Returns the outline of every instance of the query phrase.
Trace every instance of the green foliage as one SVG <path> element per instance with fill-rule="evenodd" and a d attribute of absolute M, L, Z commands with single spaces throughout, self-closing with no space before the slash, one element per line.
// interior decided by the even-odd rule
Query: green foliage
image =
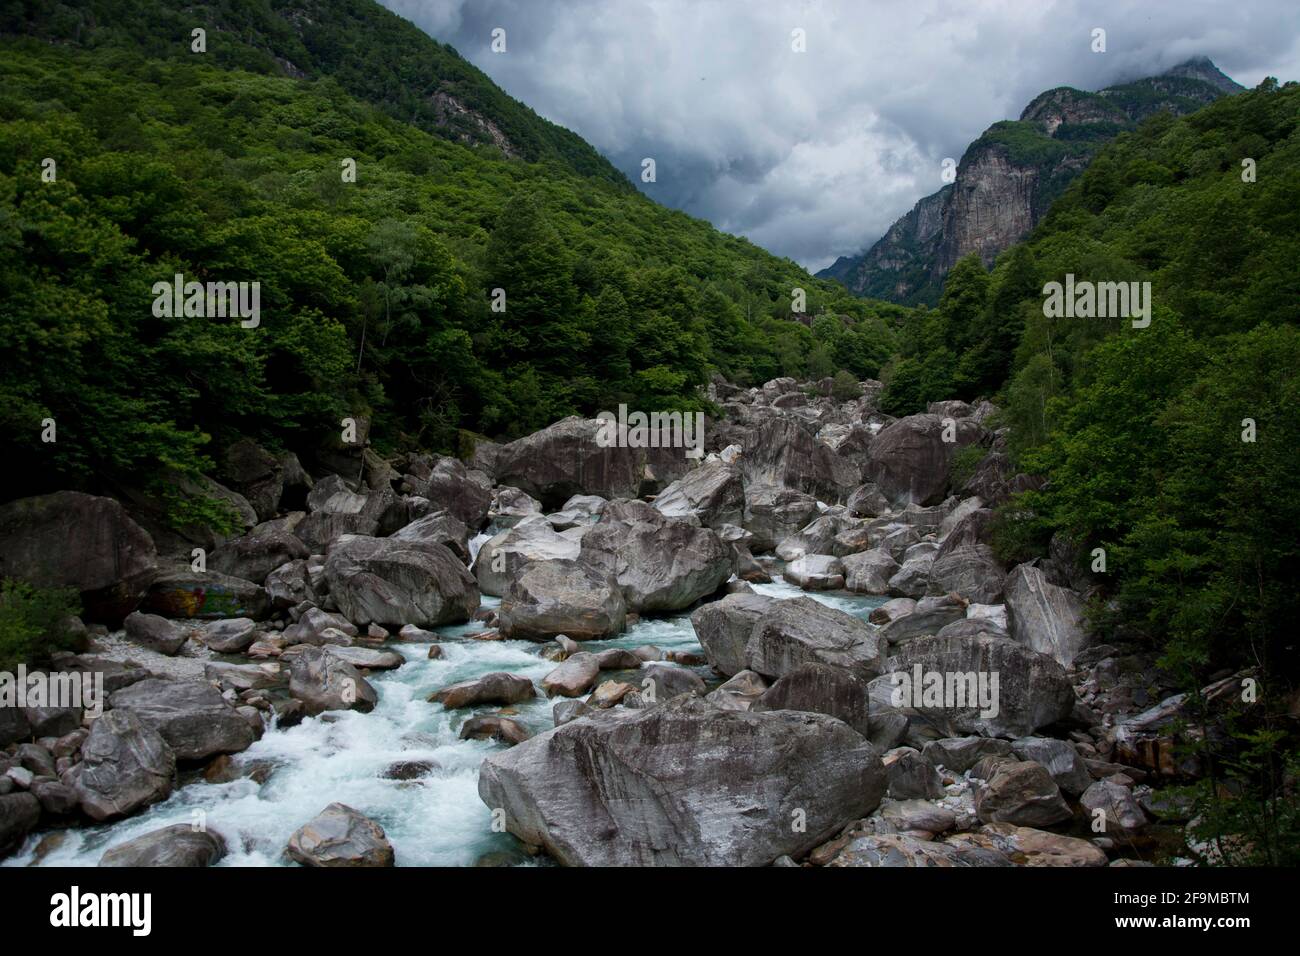
<path fill-rule="evenodd" d="M 858 379 L 849 371 L 842 369 L 833 376 L 831 392 L 833 398 L 839 402 L 849 402 L 862 396 L 862 389 Z"/>
<path fill-rule="evenodd" d="M 372 415 L 372 440 L 382 449 L 456 450 L 461 429 L 509 439 L 573 413 L 591 414 L 622 401 L 648 409 L 698 408 L 711 371 L 748 385 L 815 367 L 875 375 L 894 349 L 894 326 L 909 310 L 863 301 L 699 220 L 662 208 L 583 158 L 591 147 L 529 114 L 452 53 L 370 3 L 307 4 L 311 25 L 302 36 L 285 27 L 277 4 L 237 3 L 220 14 L 240 31 L 209 31 L 210 57 L 188 54 L 188 23 L 150 0 L 8 6 L 0 11 L 4 31 L 27 29 L 69 42 L 0 41 L 0 347 L 7 361 L 0 387 L 0 423 L 17 495 L 162 475 L 194 480 L 209 471 L 225 445 L 243 435 L 309 456 L 348 414 Z M 153 316 L 151 287 L 177 273 L 193 280 L 260 282 L 262 325 L 250 331 L 227 319 Z M 406 100 L 430 68 L 526 148 L 516 160 L 436 124 Z M 822 341 L 789 317 L 791 290 L 806 289 L 810 311 L 834 316 L 835 333 Z M 223 523 L 219 512 L 176 497 L 171 523 Z M 268 50 L 303 69 L 307 79 L 288 79 Z M 40 422 L 57 421 L 58 442 L 42 444 Z M 57 160 L 57 182 L 41 182 L 41 161 Z M 342 158 L 357 160 L 357 182 L 341 180 Z M 491 310 L 494 288 L 506 288 L 506 312 Z"/>
<path fill-rule="evenodd" d="M 6 579 L 0 582 L 0 670 L 11 671 L 19 664 L 29 664 L 47 659 L 53 651 L 70 649 L 72 645 L 63 623 L 69 616 L 79 614 L 80 608 L 75 590 L 65 589 L 37 588 L 20 581 Z"/>

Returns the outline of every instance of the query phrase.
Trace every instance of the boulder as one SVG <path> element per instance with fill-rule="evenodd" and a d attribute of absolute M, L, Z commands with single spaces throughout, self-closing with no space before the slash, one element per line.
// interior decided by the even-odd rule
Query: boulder
<path fill-rule="evenodd" d="M 892 618 L 880 629 L 879 636 L 881 641 L 887 643 L 891 649 L 903 646 L 918 638 L 935 635 L 945 626 L 965 618 L 966 606 L 962 601 L 946 597 L 927 597 L 917 601 L 912 612 Z"/>
<path fill-rule="evenodd" d="M 641 501 L 615 501 L 608 504 L 597 523 L 582 538 L 579 562 L 615 576 L 629 611 L 673 611 L 683 609 L 717 590 L 732 574 L 732 553 L 713 530 L 700 527 L 687 519 L 666 517 L 652 507 Z"/>
<path fill-rule="evenodd" d="M 891 799 L 884 802 L 878 812 L 881 819 L 901 833 L 916 833 L 942 834 L 953 828 L 957 821 L 956 815 L 951 809 L 924 799 L 916 798 L 899 800 Z"/>
<path fill-rule="evenodd" d="M 858 467 L 826 444 L 816 440 L 814 430 L 794 417 L 781 415 L 767 418 L 759 422 L 745 443 L 745 452 L 740 461 L 746 485 L 767 486 L 799 490 L 826 502 L 843 502 L 861 483 L 861 475 Z"/>
<path fill-rule="evenodd" d="M 577 561 L 548 560 L 528 564 L 506 585 L 499 611 L 499 629 L 504 638 L 544 641 L 563 633 L 576 641 L 610 637 L 624 630 L 627 609 L 622 590 L 613 575 Z"/>
<path fill-rule="evenodd" d="M 359 625 L 368 624 L 434 626 L 470 620 L 479 605 L 479 594 L 475 581 L 463 563 L 447 547 L 435 542 L 414 542 L 357 535 L 342 538 L 330 551 L 324 569 L 330 592 L 344 617 Z"/>
<path fill-rule="evenodd" d="M 781 677 L 756 700 L 749 709 L 755 713 L 778 710 L 789 710 L 821 713 L 840 719 L 865 737 L 869 737 L 869 699 L 867 682 L 844 668 L 817 662 L 809 662 L 797 666 Z"/>
<path fill-rule="evenodd" d="M 687 668 L 665 662 L 645 662 L 639 675 L 644 696 L 655 702 L 662 702 L 684 694 L 703 697 L 707 688 L 702 678 Z"/>
<path fill-rule="evenodd" d="M 567 697 L 577 697 L 587 692 L 599 677 L 600 665 L 595 654 L 584 652 L 579 652 L 571 656 L 544 677 L 540 685 L 548 697 L 559 695 Z"/>
<path fill-rule="evenodd" d="M 292 644 L 301 643 L 319 646 L 326 644 L 350 644 L 352 639 L 358 635 L 358 628 L 341 615 L 327 612 L 318 608 L 309 608 L 304 612 L 296 623 L 286 628 L 283 632 L 284 639 Z"/>
<path fill-rule="evenodd" d="M 930 868 L 1010 866 L 1012 862 L 1001 853 L 983 848 L 928 841 L 903 834 L 872 834 L 852 837 L 826 865 L 834 867 L 902 868 Z"/>
<path fill-rule="evenodd" d="M 99 862 L 99 867 L 206 867 L 215 864 L 227 854 L 226 842 L 219 834 L 204 830 L 196 830 L 191 824 L 178 824 L 158 829 L 116 845 L 103 854 Z"/>
<path fill-rule="evenodd" d="M 327 553 L 335 541 L 345 535 L 375 535 L 381 533 L 381 525 L 386 515 L 397 505 L 397 499 L 391 488 L 386 485 L 376 490 L 354 493 L 340 485 L 329 484 L 326 480 L 316 484 L 308 498 L 308 505 L 314 509 L 294 527 L 294 534 L 314 553 Z M 335 488 L 332 494 L 325 494 Z"/>
<path fill-rule="evenodd" d="M 1006 741 L 977 736 L 968 736 L 957 738 L 947 738 L 936 740 L 926 744 L 922 752 L 925 759 L 935 767 L 940 767 L 961 775 L 969 770 L 982 759 L 992 756 L 1009 756 L 1012 752 L 1011 745 Z"/>
<path fill-rule="evenodd" d="M 203 572 L 193 572 L 187 564 L 160 569 L 143 602 L 141 610 L 171 618 L 214 619 L 244 617 L 260 620 L 268 615 L 271 605 L 267 591 L 256 583 L 227 575 L 211 569 Z"/>
<path fill-rule="evenodd" d="M 283 521 L 267 521 L 256 526 L 245 534 L 224 542 L 211 552 L 208 559 L 208 567 L 223 574 L 257 583 L 263 583 L 271 572 L 289 561 L 307 558 L 310 552 L 304 543 L 286 528 Z"/>
<path fill-rule="evenodd" d="M 503 446 L 495 463 L 495 478 L 499 484 L 515 486 L 540 500 L 547 510 L 558 507 L 572 496 L 582 494 L 609 498 L 636 498 L 687 473 L 692 464 L 680 448 L 630 448 L 623 433 L 618 441 L 604 448 L 597 438 L 606 430 L 601 420 L 569 417 L 540 431 Z"/>
<path fill-rule="evenodd" d="M 754 626 L 776 599 L 755 593 L 739 592 L 700 606 L 691 615 L 692 626 L 710 664 L 723 675 L 732 676 L 745 669 L 745 650 Z"/>
<path fill-rule="evenodd" d="M 210 683 L 196 680 L 169 680 L 150 678 L 110 694 L 109 705 L 115 710 L 130 710 L 145 725 L 159 731 L 178 760 L 202 760 L 218 754 L 242 752 L 254 742 L 254 735 L 248 724 Z"/>
<path fill-rule="evenodd" d="M 771 604 L 755 624 L 746 647 L 746 667 L 770 678 L 778 678 L 787 674 L 804 662 L 820 662 L 843 668 L 868 679 L 880 673 L 881 655 L 876 633 L 865 621 L 809 598 L 801 597 Z"/>
<path fill-rule="evenodd" d="M 1049 583 L 1040 569 L 1023 564 L 1014 568 L 1007 578 L 1005 587 L 1007 615 L 1012 639 L 1053 658 L 1066 667 L 1070 666 L 1077 654 L 1089 644 L 1090 639 L 1083 622 L 1084 607 L 1082 599 L 1072 591 Z"/>
<path fill-rule="evenodd" d="M 990 779 L 978 789 L 976 796 L 976 813 L 983 823 L 1005 822 L 1019 826 L 1040 827 L 1053 825 L 1070 819 L 1072 814 L 1048 772 L 1040 765 L 1031 761 L 1001 762 Z"/>
<path fill-rule="evenodd" d="M 942 797 L 944 793 L 942 778 L 934 765 L 919 752 L 912 748 L 899 748 L 884 755 L 883 761 L 887 774 L 889 797 L 898 800 L 924 799 L 933 800 Z"/>
<path fill-rule="evenodd" d="M 899 565 L 887 551 L 880 549 L 874 549 L 846 556 L 841 560 L 845 573 L 845 588 L 856 593 L 877 594 L 887 594 L 889 589 L 889 581 L 899 569 Z"/>
<path fill-rule="evenodd" d="M 188 638 L 190 632 L 179 627 L 171 621 L 160 616 L 135 611 L 128 615 L 123 622 L 126 636 L 129 641 L 147 649 L 169 656 L 176 654 Z"/>
<path fill-rule="evenodd" d="M 1080 805 L 1094 818 L 1099 810 L 1104 817 L 1106 832 L 1119 831 L 1125 833 L 1132 833 L 1147 825 L 1147 818 L 1139 803 L 1129 788 L 1109 780 L 1099 780 L 1089 786 L 1080 797 Z"/>
<path fill-rule="evenodd" d="M 176 772 L 176 758 L 171 748 L 159 732 L 146 724 L 131 710 L 110 710 L 95 720 L 81 750 L 82 761 L 73 771 L 69 781 L 77 795 L 83 812 L 93 820 L 100 821 L 127 815 L 166 798 L 172 793 Z"/>
<path fill-rule="evenodd" d="M 397 652 L 365 647 L 327 644 L 323 646 L 325 651 L 359 669 L 372 670 L 386 670 L 395 669 L 405 664 L 405 658 Z"/>
<path fill-rule="evenodd" d="M 1049 772 L 1053 780 L 1064 793 L 1076 798 L 1092 784 L 1092 777 L 1075 747 L 1069 742 L 1052 738 L 1027 736 L 1012 741 L 1012 750 L 1018 758 L 1040 764 Z"/>
<path fill-rule="evenodd" d="M 631 651 L 621 648 L 609 648 L 597 653 L 596 657 L 600 670 L 616 670 L 639 669 L 643 663 L 639 657 Z"/>
<path fill-rule="evenodd" d="M 218 653 L 233 654 L 245 651 L 258 637 L 259 633 L 256 622 L 248 618 L 241 617 L 215 621 L 202 631 L 201 640 L 210 649 Z"/>
<path fill-rule="evenodd" d="M 509 718 L 497 715 L 483 715 L 470 718 L 462 724 L 458 735 L 461 740 L 477 739 L 475 740 L 489 739 L 509 745 L 519 744 L 528 739 L 530 735 L 521 724 Z"/>
<path fill-rule="evenodd" d="M 296 831 L 289 839 L 287 853 L 293 860 L 305 866 L 316 867 L 390 867 L 395 865 L 395 856 L 393 848 L 381 826 L 351 807 L 338 803 L 331 803 L 316 817 Z"/>
<path fill-rule="evenodd" d="M 863 476 L 876 483 L 882 493 L 895 505 L 914 503 L 922 505 L 936 504 L 943 499 L 948 484 L 953 458 L 960 449 L 979 440 L 983 429 L 969 418 L 952 419 L 949 425 L 940 415 L 918 414 L 902 418 L 883 428 L 872 442 Z M 949 434 L 953 440 L 944 440 Z"/>
<path fill-rule="evenodd" d="M 716 530 L 727 524 L 738 525 L 743 521 L 745 503 L 743 482 L 740 468 L 715 458 L 693 469 L 663 490 L 654 500 L 654 508 L 667 517 L 692 517 L 702 525 Z"/>
<path fill-rule="evenodd" d="M 435 511 L 404 525 L 388 537 L 390 540 L 404 542 L 417 545 L 441 545 L 449 549 L 463 562 L 468 565 L 470 561 L 469 541 L 472 535 L 466 524 L 453 515 L 445 511 Z"/>
<path fill-rule="evenodd" d="M 525 518 L 542 514 L 541 503 L 531 496 L 517 488 L 509 487 L 500 487 L 495 490 L 488 513 L 488 521 L 495 527 L 501 529 L 512 527 Z"/>
<path fill-rule="evenodd" d="M 851 516 L 866 518 L 875 517 L 890 511 L 890 502 L 881 492 L 878 486 L 873 482 L 869 482 L 860 486 L 851 493 L 846 504 L 847 511 Z"/>
<path fill-rule="evenodd" d="M 921 638 L 908 643 L 889 660 L 891 682 L 906 681 L 903 697 L 914 701 L 910 710 L 945 735 L 974 734 L 1018 738 L 1069 717 L 1075 703 L 1074 689 L 1064 669 L 1053 660 L 1005 638 L 984 634 L 971 637 Z M 915 685 L 917 675 L 938 674 L 955 692 L 942 706 L 914 706 L 920 691 Z M 985 694 L 991 701 L 979 700 Z"/>
<path fill-rule="evenodd" d="M 716 707 L 727 710 L 749 711 L 754 703 L 768 688 L 768 682 L 761 676 L 752 671 L 742 670 L 706 695 L 706 699 Z"/>
<path fill-rule="evenodd" d="M 412 475 L 407 477 L 407 483 L 414 493 L 429 500 L 436 510 L 447 512 L 476 532 L 486 523 L 493 500 L 489 479 L 478 480 L 458 459 L 444 456 L 432 456 L 412 463 Z M 506 480 L 503 484 L 516 484 Z"/>
<path fill-rule="evenodd" d="M 284 610 L 306 602 L 315 603 L 317 596 L 311 582 L 308 560 L 295 560 L 286 563 L 272 571 L 264 580 L 264 587 L 269 598 L 275 608 Z"/>
<path fill-rule="evenodd" d="M 980 604 L 993 604 L 1001 601 L 1007 576 L 988 545 L 977 544 L 957 548 L 934 560 L 930 567 L 927 593 L 932 595 L 957 594 L 969 601 Z"/>
<path fill-rule="evenodd" d="M 62 491 L 51 494 L 14 500 L 0 506 L 0 579 L 19 579 L 39 587 L 74 588 L 79 594 L 84 616 L 116 626 L 139 605 L 157 574 L 157 555 L 152 537 L 129 517 L 117 500 L 69 491 Z"/>
<path fill-rule="evenodd" d="M 772 550 L 779 543 L 806 526 L 818 513 L 817 500 L 810 495 L 794 489 L 770 486 L 758 486 L 746 485 L 745 492 L 746 502 L 742 525 L 744 529 L 754 535 L 749 547 L 752 552 L 759 553 Z"/>
<path fill-rule="evenodd" d="M 291 697 L 302 702 L 304 713 L 308 716 L 315 716 L 327 711 L 348 709 L 369 713 L 378 701 L 378 694 L 351 664 L 319 647 L 307 646 L 291 660 L 289 690 Z"/>
<path fill-rule="evenodd" d="M 561 510 L 546 516 L 552 527 L 559 531 L 588 526 L 596 522 L 607 503 L 606 499 L 595 495 L 574 495 L 567 500 Z"/>
<path fill-rule="evenodd" d="M 1004 822 L 994 822 L 981 827 L 975 832 L 955 835 L 948 838 L 948 844 L 979 847 L 1002 853 L 1020 865 L 1034 867 L 1044 866 L 1059 867 L 1106 866 L 1107 860 L 1105 852 L 1086 840 Z"/>
<path fill-rule="evenodd" d="M 0 748 L 4 748 L 13 743 L 28 739 L 33 736 L 29 722 L 24 709 L 6 705 L 0 705 Z"/>
<path fill-rule="evenodd" d="M 900 618 L 912 614 L 916 609 L 918 601 L 908 598 L 894 598 L 872 609 L 868 617 L 869 622 L 882 626 Z"/>
<path fill-rule="evenodd" d="M 845 517 L 841 513 L 829 512 L 816 518 L 796 533 L 787 537 L 777 545 L 776 555 L 783 560 L 790 561 L 809 553 L 832 554 L 838 534 L 847 526 Z"/>
<path fill-rule="evenodd" d="M 284 463 L 263 449 L 249 438 L 242 438 L 227 448 L 222 460 L 222 478 L 226 481 L 248 501 L 261 521 L 267 521 L 276 515 L 284 489 Z"/>
<path fill-rule="evenodd" d="M 926 594 L 931 570 L 934 560 L 934 552 L 926 550 L 905 559 L 899 569 L 888 581 L 888 593 L 897 597 L 921 598 Z"/>
<path fill-rule="evenodd" d="M 845 569 L 839 558 L 824 554 L 808 554 L 800 557 L 787 564 L 783 572 L 784 579 L 804 590 L 831 590 L 842 589 L 845 585 Z"/>
<path fill-rule="evenodd" d="M 532 682 L 528 679 L 504 672 L 493 672 L 478 678 L 457 683 L 441 689 L 429 697 L 430 702 L 440 703 L 449 710 L 486 704 L 512 705 L 537 696 Z"/>
<path fill-rule="evenodd" d="M 526 516 L 485 542 L 479 550 L 474 566 L 474 573 L 482 593 L 500 597 L 504 594 L 507 584 L 529 564 L 537 561 L 572 560 L 579 556 L 581 540 L 559 533 L 545 516 Z"/>
<path fill-rule="evenodd" d="M 878 805 L 885 786 L 883 766 L 873 747 L 844 723 L 824 715 L 787 711 L 753 714 L 718 709 L 701 699 L 685 696 L 655 707 L 634 711 L 608 710 L 605 717 L 572 721 L 509 750 L 489 756 L 480 767 L 479 793 L 487 807 L 503 809 L 507 829 L 525 843 L 542 847 L 564 865 L 694 865 L 751 866 L 768 864 L 782 855 L 802 855 Z M 797 817 L 806 825 L 791 826 Z"/>

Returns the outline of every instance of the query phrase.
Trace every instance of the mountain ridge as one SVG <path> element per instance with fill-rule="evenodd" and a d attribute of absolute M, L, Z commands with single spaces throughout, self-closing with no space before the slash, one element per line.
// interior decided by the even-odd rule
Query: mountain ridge
<path fill-rule="evenodd" d="M 1184 115 L 1242 88 L 1223 73 L 1206 57 L 1194 57 L 1160 74 L 1091 92 L 1064 86 L 1042 92 L 1027 104 L 1018 119 L 995 122 L 965 150 L 954 182 L 919 200 L 907 214 L 895 221 L 880 239 L 856 256 L 842 256 L 816 276 L 838 281 L 856 295 L 907 304 L 935 304 L 945 276 L 959 258 L 976 251 L 987 266 L 1002 251 L 1029 234 L 1063 190 L 1085 167 L 1100 146 L 1159 112 Z"/>

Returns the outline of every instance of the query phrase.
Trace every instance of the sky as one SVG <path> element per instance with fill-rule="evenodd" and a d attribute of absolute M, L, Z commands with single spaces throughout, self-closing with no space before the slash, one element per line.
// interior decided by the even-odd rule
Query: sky
<path fill-rule="evenodd" d="M 1059 85 L 1093 89 L 1158 73 L 1195 55 L 1208 55 L 1225 73 L 1249 88 L 1268 76 L 1300 80 L 1300 3 L 1295 0 L 923 0 L 379 0 L 470 60 L 515 98 L 594 145 L 648 195 L 815 270 L 867 247 L 920 198 L 941 187 L 944 158 L 959 159 L 965 147 L 998 119 L 1015 119 L 1034 95 Z M 645 158 L 655 160 L 655 182 L 641 182 Z M 492 50 L 493 30 L 505 30 L 505 52 Z M 1105 52 L 1093 52 L 1095 29 L 1105 30 Z"/>

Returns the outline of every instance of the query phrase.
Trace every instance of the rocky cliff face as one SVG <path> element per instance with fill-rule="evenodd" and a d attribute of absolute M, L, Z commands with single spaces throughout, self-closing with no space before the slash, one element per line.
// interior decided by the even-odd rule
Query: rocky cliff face
<path fill-rule="evenodd" d="M 1063 87 L 1041 93 L 1023 111 L 1018 121 L 993 124 L 964 154 L 954 183 L 922 199 L 879 240 L 859 256 L 843 257 L 817 275 L 839 281 L 856 294 L 909 304 L 937 301 L 944 277 L 957 260 L 974 251 L 987 263 L 1030 232 L 1057 197 L 1103 144 L 1159 111 L 1183 115 L 1242 88 L 1216 68 L 1206 57 L 1187 61 L 1161 75 L 1092 92 Z"/>

